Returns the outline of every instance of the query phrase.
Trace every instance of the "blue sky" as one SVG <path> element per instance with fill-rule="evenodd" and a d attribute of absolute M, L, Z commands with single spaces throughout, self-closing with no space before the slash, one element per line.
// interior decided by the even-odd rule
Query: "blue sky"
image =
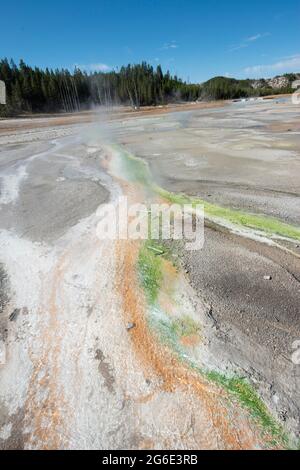
<path fill-rule="evenodd" d="M 290 0 L 286 2 L 279 0 L 254 0 L 250 2 L 215 0 L 97 0 L 60 0 L 43 1 L 10 0 L 1 3 L 0 44 L 0 57 L 12 57 L 17 63 L 22 57 L 29 65 L 73 68 L 76 63 L 87 70 L 106 70 L 130 63 L 135 63 L 145 60 L 155 65 L 160 63 L 164 70 L 168 69 L 184 79 L 198 83 L 219 74 L 243 78 L 250 77 L 270 76 L 291 71 L 300 72 L 300 0 Z"/>

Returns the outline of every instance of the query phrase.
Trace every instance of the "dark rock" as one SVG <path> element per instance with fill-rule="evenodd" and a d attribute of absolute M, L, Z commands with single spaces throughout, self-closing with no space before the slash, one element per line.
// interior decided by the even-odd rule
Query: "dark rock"
<path fill-rule="evenodd" d="M 10 321 L 15 321 L 20 313 L 21 309 L 16 308 L 10 315 L 9 318 Z"/>

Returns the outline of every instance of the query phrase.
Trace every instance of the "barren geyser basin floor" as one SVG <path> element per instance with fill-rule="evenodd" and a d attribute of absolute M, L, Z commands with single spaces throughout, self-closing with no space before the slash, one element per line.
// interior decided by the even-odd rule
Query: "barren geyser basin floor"
<path fill-rule="evenodd" d="M 0 388 L 0 449 L 276 449 L 297 448 L 300 435 L 300 366 L 293 359 L 295 341 L 300 340 L 300 191 L 300 107 L 292 104 L 289 97 L 274 100 L 181 107 L 133 112 L 116 111 L 78 114 L 61 117 L 0 121 L 0 337 L 1 341 Z M 203 204 L 205 212 L 205 241 L 203 249 L 194 252 L 186 251 L 182 241 L 102 240 L 97 236 L 98 208 L 102 203 L 118 201 L 119 196 L 127 196 L 130 203 Z"/>

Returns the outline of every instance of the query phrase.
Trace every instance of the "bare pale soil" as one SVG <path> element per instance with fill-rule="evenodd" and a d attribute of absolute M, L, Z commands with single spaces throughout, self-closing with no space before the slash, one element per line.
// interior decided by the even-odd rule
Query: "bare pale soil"
<path fill-rule="evenodd" d="M 178 332 L 178 322 L 189 317 L 194 330 L 179 338 L 180 348 L 163 339 L 151 325 L 150 317 L 162 322 L 161 314 L 152 311 L 141 285 L 137 268 L 141 242 L 99 240 L 96 233 L 99 205 L 124 193 L 133 202 L 144 202 L 148 196 L 144 187 L 128 179 L 119 166 L 114 143 L 148 162 L 154 182 L 167 190 L 199 197 L 219 205 L 273 217 L 295 226 L 300 226 L 299 190 L 300 160 L 299 108 L 291 105 L 288 100 L 206 106 L 202 104 L 135 111 L 126 110 L 100 111 L 80 115 L 28 118 L 0 121 L 0 303 L 1 347 L 5 354 L 0 369 L 0 448 L 39 449 L 110 449 L 124 448 L 244 449 L 284 447 L 288 444 L 279 434 L 299 436 L 300 368 L 291 361 L 293 341 L 300 339 L 299 245 L 297 241 L 281 240 L 275 245 L 238 235 L 223 226 L 207 221 L 204 250 L 191 253 L 174 249 L 173 255 L 180 258 L 176 269 L 170 261 L 162 261 L 163 276 L 157 305 Z M 247 377 L 281 430 L 272 436 L 271 428 L 253 417 L 247 406 L 220 383 L 210 380 L 199 369 L 213 371 L 226 376 Z"/>

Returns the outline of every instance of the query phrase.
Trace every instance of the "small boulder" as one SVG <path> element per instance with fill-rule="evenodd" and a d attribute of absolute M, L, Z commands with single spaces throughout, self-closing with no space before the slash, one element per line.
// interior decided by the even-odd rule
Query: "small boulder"
<path fill-rule="evenodd" d="M 135 328 L 136 326 L 136 324 L 131 322 L 130 322 L 128 323 L 127 323 L 126 327 L 127 331 L 129 331 Z"/>
<path fill-rule="evenodd" d="M 21 309 L 17 308 L 10 314 L 9 319 L 11 321 L 15 321 L 20 313 Z"/>

